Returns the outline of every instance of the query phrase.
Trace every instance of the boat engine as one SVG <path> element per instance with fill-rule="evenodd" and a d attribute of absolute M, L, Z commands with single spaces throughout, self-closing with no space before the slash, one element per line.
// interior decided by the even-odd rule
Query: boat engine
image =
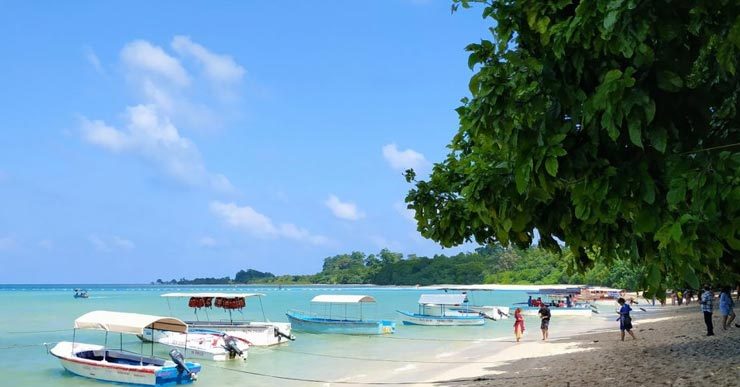
<path fill-rule="evenodd" d="M 197 374 L 192 373 L 186 365 L 184 360 L 184 356 L 176 349 L 172 349 L 169 354 L 173 362 L 177 365 L 178 373 L 186 372 L 189 377 L 193 380 L 197 379 Z"/>
<path fill-rule="evenodd" d="M 223 348 L 228 351 L 229 355 L 229 359 L 233 359 L 238 356 L 244 360 L 246 360 L 246 357 L 241 349 L 238 347 L 236 339 L 233 337 L 228 335 L 224 335 L 223 338 L 224 343 Z"/>
<path fill-rule="evenodd" d="M 291 335 L 288 335 L 280 331 L 279 329 L 275 328 L 274 329 L 274 335 L 275 337 L 289 339 L 287 340 L 294 341 L 295 339 L 295 337 Z"/>

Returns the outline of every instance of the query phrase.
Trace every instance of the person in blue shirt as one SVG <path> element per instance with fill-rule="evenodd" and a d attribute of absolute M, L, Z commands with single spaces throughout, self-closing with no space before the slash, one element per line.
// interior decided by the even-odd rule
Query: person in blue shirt
<path fill-rule="evenodd" d="M 625 299 L 620 297 L 618 300 L 618 304 L 620 305 L 619 313 L 620 317 L 619 316 L 621 335 L 621 340 L 624 341 L 625 337 L 625 330 L 633 339 L 637 339 L 635 335 L 632 331 L 632 326 L 630 312 L 632 310 L 630 306 L 626 303 Z"/>
<path fill-rule="evenodd" d="M 723 330 L 727 330 L 728 326 L 731 327 L 734 320 L 736 316 L 733 309 L 734 305 L 734 301 L 732 299 L 730 287 L 726 285 L 722 290 L 720 294 L 719 303 L 720 314 L 722 315 L 722 320 Z"/>

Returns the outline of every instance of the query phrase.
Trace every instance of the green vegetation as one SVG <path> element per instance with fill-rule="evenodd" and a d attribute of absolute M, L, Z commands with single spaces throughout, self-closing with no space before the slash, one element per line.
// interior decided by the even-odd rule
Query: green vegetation
<path fill-rule="evenodd" d="M 253 270 L 239 271 L 233 280 L 228 277 L 218 279 L 172 280 L 172 284 L 226 284 L 249 283 L 284 284 L 309 284 L 313 283 L 334 284 L 419 285 L 446 284 L 473 284 L 488 283 L 511 284 L 547 284 L 564 283 L 600 285 L 631 289 L 637 289 L 641 271 L 624 261 L 618 261 L 609 268 L 600 263 L 584 273 L 570 274 L 564 260 L 559 255 L 540 248 L 521 249 L 517 248 L 504 248 L 498 245 L 478 248 L 474 252 L 458 254 L 454 256 L 436 255 L 432 258 L 412 255 L 407 256 L 384 249 L 377 254 L 366 255 L 360 251 L 325 258 L 322 272 L 311 275 L 292 275 L 278 276 Z"/>
<path fill-rule="evenodd" d="M 563 241 L 569 252 L 560 258 L 587 277 L 593 273 L 619 273 L 629 267 L 641 267 L 638 285 L 664 295 L 664 289 L 680 282 L 697 289 L 702 281 L 733 283 L 740 278 L 740 114 L 740 79 L 737 72 L 740 59 L 740 1 L 655 0 L 553 1 L 527 0 L 454 0 L 453 10 L 481 2 L 483 17 L 491 20 L 492 39 L 468 45 L 470 68 L 475 71 L 469 82 L 470 95 L 458 109 L 460 130 L 452 139 L 448 158 L 435 165 L 429 180 L 416 181 L 414 170 L 407 171 L 406 180 L 415 184 L 405 200 L 414 212 L 420 234 L 448 247 L 474 240 L 483 245 L 497 243 L 528 248 L 538 230 L 541 247 L 558 252 Z M 487 279 L 517 281 L 525 271 L 533 278 L 556 279 L 560 272 L 535 266 L 523 271 L 489 273 Z M 541 259 L 539 250 L 531 259 Z"/>

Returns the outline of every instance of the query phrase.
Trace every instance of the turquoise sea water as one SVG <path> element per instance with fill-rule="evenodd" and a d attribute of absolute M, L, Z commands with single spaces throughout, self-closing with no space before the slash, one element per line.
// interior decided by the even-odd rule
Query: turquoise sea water
<path fill-rule="evenodd" d="M 195 318 L 183 299 L 166 300 L 158 296 L 166 292 L 209 291 L 235 291 L 264 293 L 263 304 L 266 317 L 271 321 L 288 321 L 284 313 L 289 309 L 308 310 L 311 298 L 319 294 L 366 294 L 377 298 L 377 304 L 363 307 L 364 317 L 396 320 L 397 334 L 381 336 L 320 335 L 295 332 L 296 341 L 269 348 L 251 347 L 247 363 L 200 361 L 204 366 L 197 385 L 204 386 L 238 385 L 243 386 L 318 385 L 310 381 L 409 382 L 428 369 L 430 373 L 441 368 L 447 369 L 471 361 L 468 350 L 471 346 L 501 348 L 511 339 L 513 320 L 489 321 L 478 327 L 437 327 L 403 326 L 397 309 L 416 311 L 419 294 L 435 292 L 413 288 L 379 287 L 329 287 L 201 286 L 197 287 L 129 285 L 0 285 L 0 372 L 4 385 L 21 386 L 93 386 L 102 384 L 64 371 L 57 359 L 47 353 L 43 344 L 71 340 L 73 322 L 76 317 L 93 310 L 107 310 L 173 316 L 185 319 Z M 509 306 L 513 303 L 526 300 L 526 293 L 518 291 L 498 291 L 471 293 L 472 301 L 477 304 Z M 262 321 L 262 312 L 258 301 L 250 299 L 242 315 L 235 313 L 235 317 Z M 104 333 L 78 331 L 77 342 L 103 344 Z M 139 351 L 142 345 L 137 338 L 123 336 L 125 349 Z M 585 322 L 562 318 L 553 320 L 552 328 L 577 325 Z M 75 299 L 72 295 L 75 287 L 88 288 L 90 299 Z M 223 311 L 214 310 L 209 313 L 212 318 L 225 318 Z M 534 318 L 526 322 L 533 332 L 538 322 Z M 155 353 L 166 358 L 166 349 L 155 347 Z M 119 337 L 111 337 L 109 342 L 118 345 Z M 289 379 L 266 377 L 270 375 Z M 151 351 L 146 344 L 145 353 Z"/>

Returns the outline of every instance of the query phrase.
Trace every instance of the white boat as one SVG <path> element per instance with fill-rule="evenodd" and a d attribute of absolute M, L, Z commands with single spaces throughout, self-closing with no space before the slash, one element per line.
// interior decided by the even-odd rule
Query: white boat
<path fill-rule="evenodd" d="M 418 313 L 403 311 L 396 311 L 404 316 L 402 324 L 406 325 L 445 326 L 456 326 L 485 325 L 484 316 L 477 312 L 464 308 L 466 296 L 465 294 L 422 294 L 418 302 L 419 306 Z"/>
<path fill-rule="evenodd" d="M 466 295 L 464 305 L 456 310 L 468 310 L 483 314 L 487 318 L 492 320 L 509 319 L 509 306 L 487 305 L 480 305 L 474 302 L 476 292 L 491 292 L 493 290 L 486 286 L 466 285 L 461 285 L 455 286 L 436 287 L 437 289 L 444 290 L 446 293 L 450 291 L 458 291 L 465 295 Z"/>
<path fill-rule="evenodd" d="M 515 307 L 521 307 L 523 315 L 538 316 L 541 303 L 547 304 L 552 316 L 569 316 L 590 317 L 595 313 L 599 313 L 598 308 L 587 301 L 578 301 L 581 289 L 577 287 L 572 288 L 550 289 L 545 288 L 532 292 L 527 292 L 530 296 L 528 301 L 516 304 Z M 535 299 L 531 296 L 540 296 Z"/>
<path fill-rule="evenodd" d="M 193 333 L 203 333 L 222 332 L 233 337 L 244 341 L 251 346 L 270 346 L 286 342 L 294 339 L 291 333 L 291 324 L 287 323 L 263 321 L 259 322 L 233 319 L 233 310 L 241 311 L 246 305 L 248 299 L 257 299 L 262 306 L 261 297 L 266 295 L 259 293 L 244 293 L 201 292 L 197 293 L 168 293 L 160 296 L 167 299 L 169 305 L 171 298 L 188 298 L 188 306 L 195 310 L 196 320 L 186 320 L 185 322 Z M 152 332 L 147 332 L 139 338 L 145 341 L 156 341 L 164 335 L 156 330 Z M 228 313 L 228 319 L 213 320 L 209 313 L 215 309 L 221 309 Z M 263 320 L 267 320 L 264 313 L 262 309 Z"/>
<path fill-rule="evenodd" d="M 123 334 L 141 335 L 145 329 L 154 329 L 182 333 L 187 333 L 187 326 L 183 321 L 173 318 L 130 313 L 103 311 L 93 311 L 79 317 L 74 321 L 73 342 L 58 342 L 49 352 L 60 360 L 61 365 L 70 372 L 81 376 L 103 381 L 144 385 L 162 386 L 176 384 L 187 384 L 196 380 L 201 367 L 198 363 L 185 362 L 181 353 L 176 350 L 169 351 L 172 361 L 123 350 Z M 75 342 L 77 329 L 105 331 L 106 345 L 95 345 Z M 121 343 L 119 349 L 109 348 L 107 344 L 109 332 L 119 333 Z"/>
<path fill-rule="evenodd" d="M 185 334 L 173 332 L 159 331 L 158 337 L 156 342 L 168 348 L 174 348 L 184 353 L 185 357 L 215 361 L 221 361 L 238 359 L 246 361 L 248 356 L 249 345 L 246 340 L 242 339 L 220 332 L 207 332 L 194 329 Z"/>

